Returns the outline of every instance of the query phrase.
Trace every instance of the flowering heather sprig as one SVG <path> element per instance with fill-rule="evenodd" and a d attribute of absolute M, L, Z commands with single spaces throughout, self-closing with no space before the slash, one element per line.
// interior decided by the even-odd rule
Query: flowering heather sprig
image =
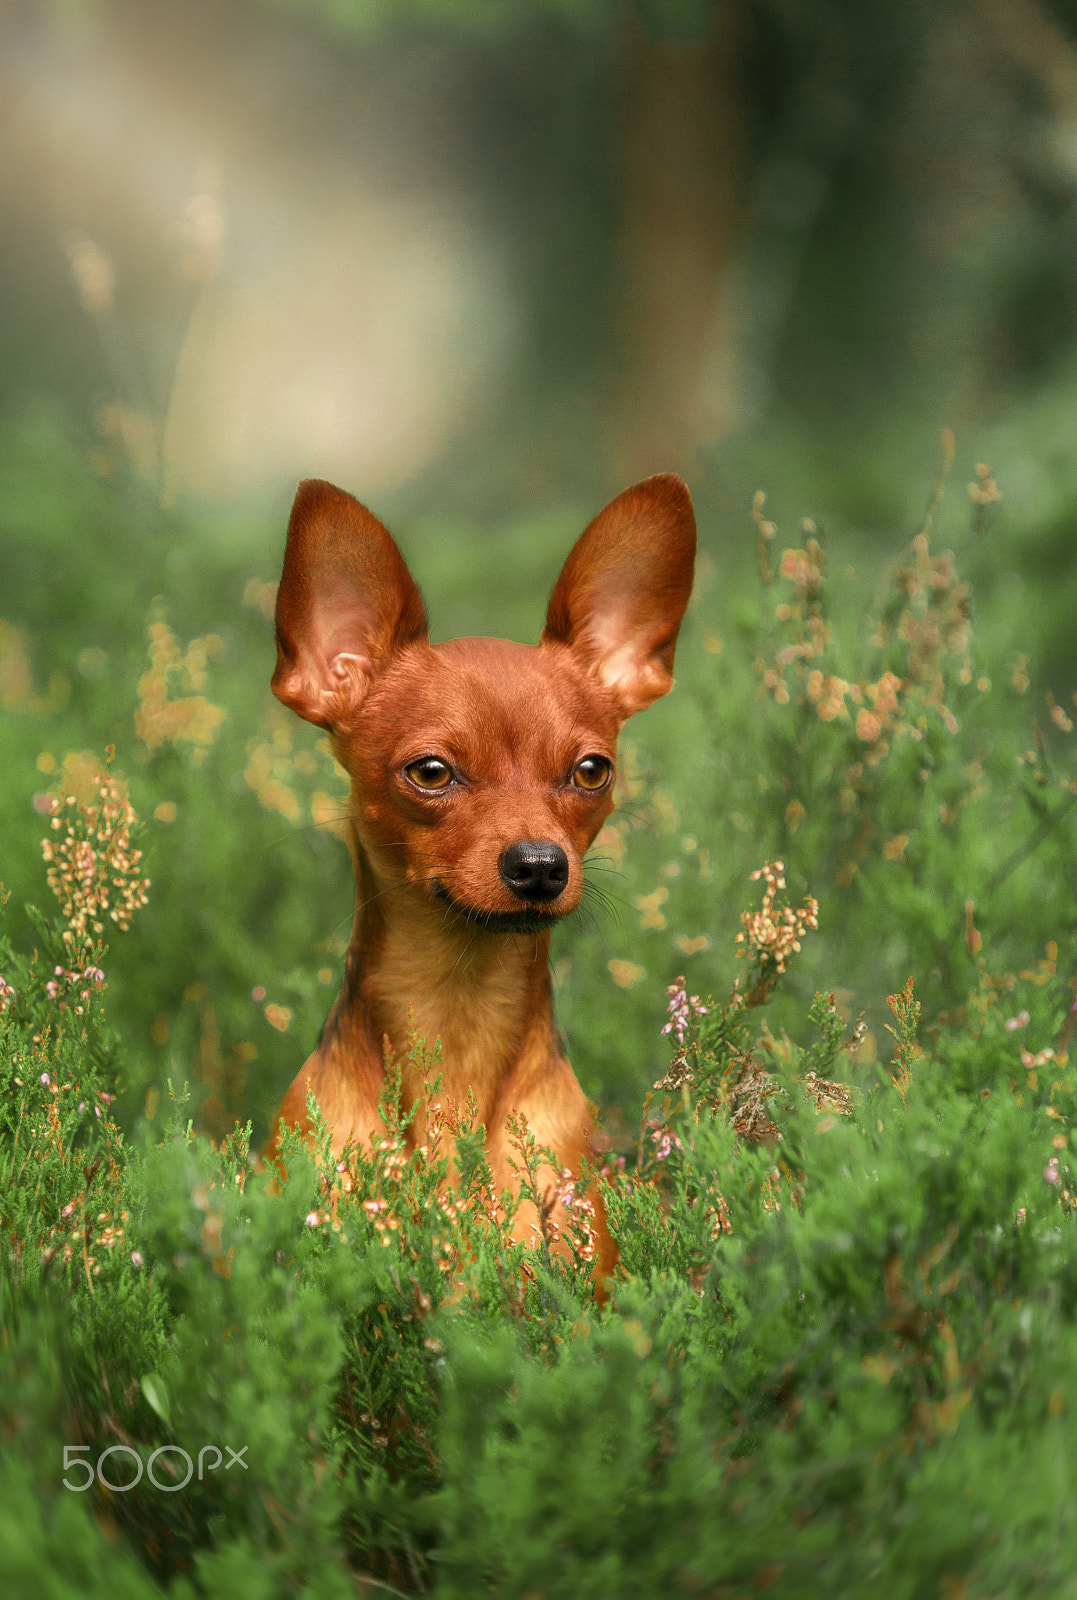
<path fill-rule="evenodd" d="M 65 985 L 77 986 L 77 997 L 82 1002 L 88 1001 L 92 991 L 90 986 L 99 986 L 105 982 L 104 970 L 90 964 L 83 970 L 70 970 L 58 965 L 54 970 L 54 978 L 46 983 L 46 994 L 51 1000 L 65 998 Z M 85 1005 L 79 1004 L 75 1006 L 75 1014 L 82 1014 Z"/>
<path fill-rule="evenodd" d="M 535 1207 L 538 1219 L 530 1224 L 532 1234 L 531 1247 L 546 1252 L 554 1251 L 563 1239 L 578 1266 L 591 1266 L 596 1258 L 597 1240 L 594 1224 L 595 1210 L 592 1202 L 577 1192 L 578 1179 L 567 1169 L 554 1168 L 555 1180 L 552 1186 L 540 1187 L 540 1173 L 554 1164 L 553 1152 L 538 1144 L 525 1117 L 514 1110 L 509 1116 L 507 1124 L 512 1146 L 520 1160 L 509 1158 L 511 1167 L 520 1175 L 522 1193 Z"/>
<path fill-rule="evenodd" d="M 594 1262 L 596 1254 L 596 1238 L 594 1228 L 595 1209 L 593 1202 L 576 1192 L 576 1182 L 568 1169 L 563 1169 L 560 1175 L 560 1184 L 557 1190 L 556 1197 L 564 1211 L 566 1220 L 563 1225 L 568 1235 L 569 1242 L 578 1264 L 590 1265 Z M 557 1234 L 557 1224 L 553 1223 L 554 1238 Z"/>
<path fill-rule="evenodd" d="M 0 974 L 0 1012 L 4 1011 L 11 1003 L 15 997 L 15 990 Z"/>
<path fill-rule="evenodd" d="M 657 1147 L 654 1154 L 657 1161 L 665 1161 L 674 1149 L 683 1151 L 683 1145 L 677 1134 L 658 1125 L 651 1131 L 651 1140 Z"/>
<path fill-rule="evenodd" d="M 765 880 L 766 886 L 762 907 L 756 912 L 742 913 L 743 932 L 737 934 L 738 956 L 749 955 L 759 957 L 764 966 L 776 974 L 784 972 L 793 954 L 800 951 L 802 939 L 806 931 L 818 928 L 818 901 L 810 896 L 799 909 L 777 900 L 778 892 L 785 889 L 784 863 L 779 860 L 751 873 L 752 881 Z"/>
<path fill-rule="evenodd" d="M 698 1015 L 707 1015 L 708 1007 L 700 1003 L 698 996 L 688 996 L 686 990 L 686 982 L 683 974 L 667 987 L 669 1020 L 662 1028 L 662 1035 L 675 1034 L 679 1045 L 683 1046 L 689 1025 L 691 1011 Z"/>
<path fill-rule="evenodd" d="M 128 929 L 132 915 L 147 902 L 148 879 L 140 878 L 138 870 L 143 853 L 132 845 L 132 830 L 138 827 L 137 815 L 115 778 L 96 776 L 98 802 L 86 804 L 71 796 L 51 800 L 51 829 L 64 834 L 60 840 L 41 840 L 43 858 L 49 865 L 46 881 L 60 903 L 62 913 L 69 925 L 64 937 L 67 944 L 103 932 L 105 913 L 122 930 Z M 97 983 L 96 968 L 87 968 L 82 976 Z"/>

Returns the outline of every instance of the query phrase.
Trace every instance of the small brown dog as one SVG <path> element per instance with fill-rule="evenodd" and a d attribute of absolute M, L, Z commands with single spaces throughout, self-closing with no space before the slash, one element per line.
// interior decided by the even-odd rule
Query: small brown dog
<path fill-rule="evenodd" d="M 505 1120 L 516 1109 L 573 1174 L 588 1153 L 593 1127 L 585 1098 L 565 1057 L 554 1021 L 548 960 L 551 927 L 580 904 L 584 856 L 611 810 L 617 735 L 624 720 L 670 690 L 675 644 L 692 585 L 696 537 L 691 499 L 680 478 L 660 474 L 621 493 L 599 514 L 574 545 L 552 593 L 538 647 L 473 637 L 431 645 L 423 600 L 390 534 L 362 504 L 326 482 L 301 483 L 292 509 L 276 613 L 278 656 L 273 692 L 302 717 L 328 730 L 352 784 L 349 825 L 358 903 L 341 988 L 319 1044 L 286 1094 L 277 1121 L 307 1129 L 307 1091 L 313 1091 L 339 1150 L 350 1138 L 368 1146 L 382 1130 L 377 1107 L 384 1080 L 385 1043 L 406 1060 L 409 1019 L 428 1045 L 441 1040 L 441 1100 L 463 1106 L 471 1090 L 486 1130 L 488 1159 L 499 1187 L 515 1188 Z M 617 1256 L 596 1203 L 599 1275 L 609 1272 Z M 404 1101 L 413 1104 L 421 1086 L 405 1068 Z M 409 1132 L 415 1146 L 425 1141 L 418 1117 Z"/>

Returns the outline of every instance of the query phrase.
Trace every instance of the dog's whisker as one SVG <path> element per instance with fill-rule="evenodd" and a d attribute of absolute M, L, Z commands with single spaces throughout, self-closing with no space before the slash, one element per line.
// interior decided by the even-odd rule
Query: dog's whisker
<path fill-rule="evenodd" d="M 610 897 L 591 886 L 585 886 L 577 911 L 590 918 L 597 930 L 598 922 L 596 908 L 604 915 L 612 915 L 615 920 L 619 920 L 620 909 Z"/>
<path fill-rule="evenodd" d="M 268 841 L 266 848 L 274 849 L 287 842 L 314 831 L 331 828 L 349 820 L 351 813 L 348 812 L 339 817 L 323 819 L 305 824 L 296 824 L 290 827 L 283 833 Z"/>
<path fill-rule="evenodd" d="M 617 894 L 607 887 L 598 885 L 592 882 L 585 881 L 581 902 L 597 902 L 603 909 L 619 919 L 622 913 L 629 909 L 628 904 L 624 897 Z"/>
<path fill-rule="evenodd" d="M 472 933 L 470 937 L 459 953 L 450 971 L 449 977 L 451 978 L 455 973 L 461 961 L 471 948 L 477 937 L 477 931 Z"/>
<path fill-rule="evenodd" d="M 353 915 L 357 915 L 372 903 L 388 895 L 395 893 L 403 893 L 408 886 L 404 884 L 392 884 L 369 896 L 355 906 Z"/>

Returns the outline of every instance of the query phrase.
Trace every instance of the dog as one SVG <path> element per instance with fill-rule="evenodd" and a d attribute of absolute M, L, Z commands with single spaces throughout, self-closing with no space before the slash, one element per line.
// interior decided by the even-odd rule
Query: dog
<path fill-rule="evenodd" d="M 320 479 L 300 483 L 292 509 L 276 610 L 277 663 L 272 691 L 301 717 L 327 730 L 352 786 L 348 827 L 358 900 L 341 989 L 316 1048 L 284 1096 L 267 1155 L 277 1158 L 281 1123 L 308 1132 L 307 1097 L 313 1091 L 338 1152 L 350 1140 L 368 1147 L 384 1131 L 378 1112 L 387 1052 L 407 1060 L 409 1031 L 441 1046 L 439 1103 L 461 1105 L 473 1094 L 497 1191 L 519 1192 L 506 1123 L 513 1110 L 524 1115 L 538 1143 L 555 1152 L 561 1173 L 577 1174 L 592 1145 L 593 1121 L 554 1024 L 549 958 L 551 928 L 581 904 L 584 856 L 612 809 L 617 739 L 623 721 L 670 691 L 676 641 L 693 582 L 696 532 L 691 498 L 680 477 L 658 474 L 622 492 L 592 521 L 571 550 L 552 592 L 540 641 L 535 648 L 493 638 L 462 638 L 431 645 L 423 599 L 388 529 L 354 497 Z M 596 1196 L 594 1229 L 600 1282 L 617 1255 Z M 404 1066 L 403 1095 L 408 1108 L 420 1097 L 419 1068 Z M 413 1146 L 425 1143 L 419 1113 L 408 1131 Z"/>

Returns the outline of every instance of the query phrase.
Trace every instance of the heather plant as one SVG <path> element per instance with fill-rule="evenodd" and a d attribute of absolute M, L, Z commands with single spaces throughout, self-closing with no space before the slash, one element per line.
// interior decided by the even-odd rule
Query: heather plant
<path fill-rule="evenodd" d="M 818 522 L 807 521 L 798 547 L 781 548 L 776 526 L 756 503 L 757 599 L 726 604 L 724 623 L 706 569 L 679 661 L 683 682 L 690 679 L 694 705 L 678 707 L 675 737 L 665 741 L 662 763 L 629 759 L 621 810 L 600 836 L 603 887 L 627 875 L 619 925 L 576 935 L 563 1005 L 575 1057 L 586 1077 L 594 1051 L 616 1051 L 625 1016 L 642 1022 L 649 981 L 685 970 L 692 991 L 715 984 L 719 909 L 737 901 L 740 874 L 763 858 L 784 860 L 790 883 L 818 900 L 822 935 L 812 943 L 798 983 L 833 991 L 843 1013 L 865 1013 L 865 1049 L 886 1053 L 886 995 L 911 970 L 930 1017 L 960 1012 L 984 950 L 1000 965 L 1025 966 L 1028 953 L 1072 927 L 1074 764 L 1072 686 L 1039 684 L 1022 634 L 1036 627 L 1031 613 L 1017 624 L 996 550 L 998 487 L 985 466 L 970 487 L 972 523 L 954 528 L 958 553 L 937 549 L 944 510 L 942 473 L 921 528 L 869 597 L 856 584 Z M 587 1010 L 584 985 L 601 961 L 603 943 L 617 951 L 607 970 L 618 995 L 608 1021 Z M 797 1003 L 788 985 L 775 996 L 778 1020 L 790 1027 Z M 962 567 L 974 568 L 992 603 L 974 615 L 972 587 Z M 694 781 L 673 788 L 667 779 L 689 752 Z M 991 614 L 1000 605 L 1008 612 L 1004 627 Z"/>
<path fill-rule="evenodd" d="M 1066 1488 L 1077 1410 L 1073 1036 L 1077 1033 L 1072 689 L 1044 680 L 991 575 L 999 492 L 987 468 L 974 472 L 971 525 L 942 550 L 942 492 L 868 604 L 854 597 L 835 536 L 813 521 L 784 552 L 763 501 L 755 505 L 755 599 L 702 586 L 678 655 L 678 691 L 622 754 L 619 800 L 590 868 L 592 919 L 558 936 L 554 970 L 571 1056 L 602 1105 L 609 1145 L 578 1180 L 558 1173 L 522 1120 L 512 1130 L 524 1211 L 496 1191 L 473 1106 L 441 1103 L 436 1040 L 387 1065 L 380 1139 L 335 1153 L 315 1104 L 311 1143 L 285 1138 L 281 1175 L 258 1170 L 267 1106 L 313 1039 L 339 973 L 342 783 L 316 733 L 285 727 L 262 688 L 273 586 L 243 563 L 187 586 L 149 549 L 123 674 L 81 653 L 117 645 L 73 637 L 66 688 L 26 627 L 0 630 L 0 691 L 12 754 L 0 781 L 18 800 L 0 971 L 0 1585 L 11 1594 L 417 1594 L 569 1597 L 861 1593 L 896 1596 L 1066 1593 L 1077 1563 L 1077 1527 Z M 596 1299 L 589 1208 L 598 1187 L 621 1255 L 617 1273 Z M 18 908 L 51 888 L 51 916 Z"/>
<path fill-rule="evenodd" d="M 90 1009 L 37 1022 L 49 992 L 6 950 L 5 1066 L 23 1093 L 18 1124 L 4 1135 L 6 1470 L 24 1521 L 0 1536 L 4 1572 L 47 1571 L 53 1584 L 152 1592 L 142 1578 L 214 1593 L 255 1567 L 264 1593 L 344 1591 L 350 1571 L 397 1592 L 577 1594 L 750 1591 L 773 1581 L 806 1594 L 825 1581 L 914 1595 L 970 1574 L 990 1590 L 1060 1574 L 1070 1557 L 1064 1506 L 1027 1488 L 1028 1460 L 1065 1446 L 1075 1297 L 1066 1239 L 1075 1203 L 1068 1158 L 1075 1085 L 1066 1054 L 1073 993 L 1057 976 L 1057 951 L 1022 974 L 981 974 L 965 1028 L 922 1042 L 911 983 L 889 998 L 897 1049 L 889 1065 L 858 1061 L 863 1030 L 843 1024 L 831 995 L 814 999 L 800 1042 L 765 1026 L 766 1006 L 800 961 L 814 908 L 786 903 L 777 862 L 756 873 L 762 898 L 728 942 L 732 979 L 725 1002 L 671 985 L 666 1026 L 672 1059 L 646 1107 L 635 1165 L 604 1178 L 604 1197 L 623 1260 L 605 1309 L 594 1304 L 584 1248 L 562 1254 L 552 1233 L 587 1221 L 534 1180 L 543 1156 L 520 1124 L 517 1153 L 546 1219 L 534 1241 L 518 1239 L 508 1198 L 495 1196 L 470 1108 L 437 1109 L 437 1055 L 414 1043 L 420 1102 L 403 1105 L 401 1063 L 389 1064 L 381 1140 L 334 1157 L 315 1105 L 312 1147 L 286 1142 L 287 1180 L 277 1194 L 252 1168 L 243 1130 L 215 1149 L 192 1130 L 181 1098 L 165 1138 L 133 1148 L 111 1123 L 108 1093 L 76 1077 L 84 1046 L 101 1025 L 99 984 Z M 106 1464 L 75 1511 L 62 1449 Z M 48 1507 L 71 1529 L 62 1555 L 48 1553 Z M 415 1115 L 424 1117 L 426 1149 L 407 1155 L 403 1135 Z M 218 1453 L 243 1451 L 232 1478 L 212 1466 Z M 201 1451 L 210 1471 L 180 1485 Z M 958 1509 L 940 1520 L 940 1495 Z"/>

